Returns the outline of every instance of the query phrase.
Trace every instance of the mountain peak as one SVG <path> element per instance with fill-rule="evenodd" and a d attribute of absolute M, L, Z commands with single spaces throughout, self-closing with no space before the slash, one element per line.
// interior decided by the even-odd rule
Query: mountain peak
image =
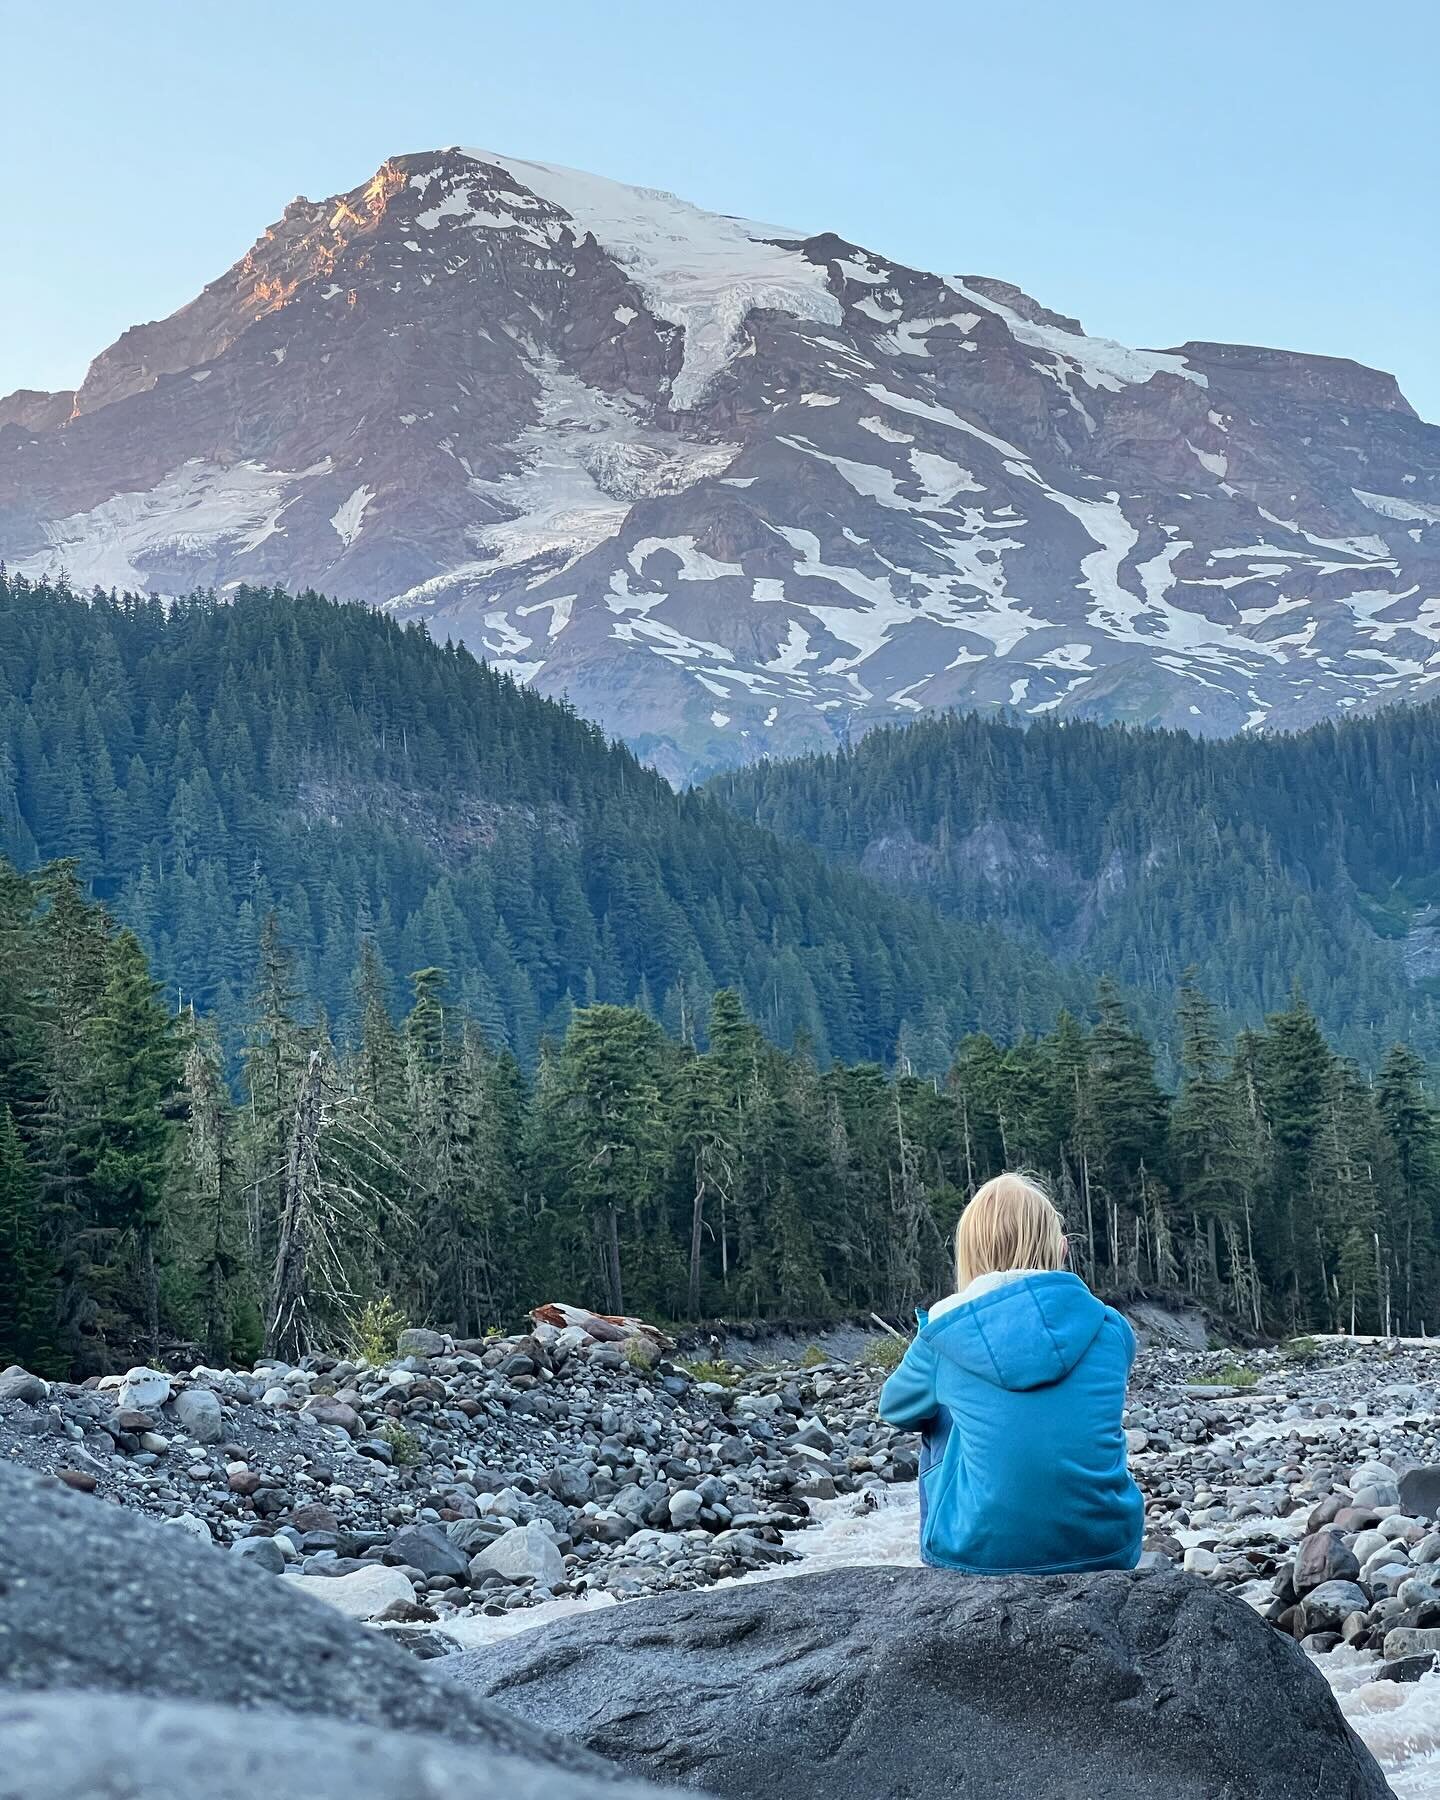
<path fill-rule="evenodd" d="M 1144 351 L 1095 335 L 999 278 L 923 272 L 842 238 L 717 214 L 659 190 L 481 149 L 451 148 L 391 157 L 359 187 L 317 202 L 298 196 L 237 262 L 169 318 L 133 328 L 96 359 L 74 397 L 22 393 L 0 402 L 0 553 L 18 571 L 165 591 L 277 581 L 321 587 L 419 619 L 602 721 L 679 779 L 752 756 L 841 743 L 878 720 L 954 706 L 1157 721 L 1212 732 L 1291 724 L 1430 690 L 1440 669 L 1440 432 L 1416 419 L 1391 377 L 1338 358 L 1200 342 Z"/>

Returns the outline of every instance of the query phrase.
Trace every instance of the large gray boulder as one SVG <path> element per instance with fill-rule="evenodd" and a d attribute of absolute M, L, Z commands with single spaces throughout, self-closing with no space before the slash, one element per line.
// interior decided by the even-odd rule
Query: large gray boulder
<path fill-rule="evenodd" d="M 638 1602 L 438 1662 L 435 1676 L 507 1705 L 536 1724 L 567 1729 L 627 1770 L 742 1800 L 891 1800 L 973 1794 L 999 1800 L 1289 1800 L 1304 1793 L 1332 1800 L 1389 1800 L 1389 1787 L 1302 1652 L 1244 1605 L 1179 1572 L 983 1579 L 929 1569 L 862 1568 Z"/>
<path fill-rule="evenodd" d="M 26 1470 L 0 1465 L 0 1690 L 72 1689 L 180 1700 L 210 1701 L 439 1735 L 595 1778 L 608 1772 L 594 1755 L 477 1697 L 426 1679 L 405 1651 L 244 1560 L 113 1504 L 71 1491 Z"/>
<path fill-rule="evenodd" d="M 625 1782 L 603 1785 L 554 1767 L 425 1736 L 270 1713 L 258 1715 L 226 1707 L 72 1693 L 0 1697 L 0 1800 L 240 1800 L 492 1800 L 587 1800 L 602 1793 L 606 1800 L 666 1800 L 665 1790 Z"/>

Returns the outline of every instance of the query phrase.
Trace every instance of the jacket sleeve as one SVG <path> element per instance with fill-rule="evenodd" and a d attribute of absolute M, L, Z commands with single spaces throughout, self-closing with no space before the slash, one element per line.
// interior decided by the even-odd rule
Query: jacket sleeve
<path fill-rule="evenodd" d="M 936 1369 L 934 1348 L 922 1335 L 911 1342 L 900 1364 L 884 1384 L 878 1402 L 879 1415 L 888 1423 L 902 1429 L 917 1429 L 939 1413 L 935 1384 Z"/>

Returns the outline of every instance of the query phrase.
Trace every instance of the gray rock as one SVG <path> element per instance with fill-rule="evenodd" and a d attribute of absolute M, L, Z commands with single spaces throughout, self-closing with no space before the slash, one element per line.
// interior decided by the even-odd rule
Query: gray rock
<path fill-rule="evenodd" d="M 546 1631 L 436 1663 L 436 1678 L 504 1701 L 531 1721 L 570 1728 L 631 1773 L 673 1778 L 735 1800 L 792 1800 L 984 1794 L 987 1800 L 1160 1800 L 1292 1800 L 1299 1794 L 1389 1800 L 1389 1790 L 1374 1760 L 1345 1723 L 1327 1686 L 1293 1641 L 1267 1627 L 1246 1605 L 1174 1573 L 975 1579 L 930 1569 L 856 1568 L 765 1585 L 667 1596 L 552 1624 Z"/>
<path fill-rule="evenodd" d="M 1432 1656 L 1440 1650 L 1440 1628 L 1396 1627 L 1386 1633 L 1383 1645 L 1383 1657 L 1387 1663 L 1404 1661 L 1409 1658 L 1426 1655 Z"/>
<path fill-rule="evenodd" d="M 1301 1542 L 1294 1564 L 1293 1581 L 1296 1594 L 1302 1597 L 1323 1584 L 1332 1581 L 1355 1581 L 1360 1573 L 1360 1563 L 1339 1532 L 1327 1529 L 1315 1532 Z"/>
<path fill-rule="evenodd" d="M 331 1396 L 317 1395 L 307 1399 L 301 1409 L 303 1413 L 312 1418 L 322 1425 L 339 1428 L 353 1438 L 359 1437 L 364 1429 L 362 1418 L 353 1407 Z"/>
<path fill-rule="evenodd" d="M 204 1388 L 187 1388 L 175 1396 L 167 1409 L 176 1424 L 200 1444 L 213 1444 L 222 1441 L 226 1433 L 220 1401 L 214 1393 Z"/>
<path fill-rule="evenodd" d="M 286 1557 L 274 1538 L 266 1536 L 255 1536 L 236 1540 L 231 1546 L 231 1554 L 243 1559 L 260 1569 L 272 1574 L 282 1574 L 286 1566 Z"/>
<path fill-rule="evenodd" d="M 694 1490 L 682 1488 L 668 1498 L 668 1511 L 670 1520 L 676 1527 L 682 1527 L 691 1523 L 697 1518 L 703 1507 L 702 1496 Z"/>
<path fill-rule="evenodd" d="M 498 1518 L 488 1517 L 477 1519 L 462 1519 L 449 1522 L 444 1529 L 451 1543 L 464 1553 L 467 1559 L 479 1550 L 483 1549 L 511 1528 L 509 1522 Z"/>
<path fill-rule="evenodd" d="M 227 1707 L 67 1693 L 0 1696 L 0 1800 L 194 1800 L 392 1800 L 599 1800 L 681 1800 L 674 1791 L 617 1782 L 430 1736 L 289 1716 L 281 1710 L 244 1711 Z"/>
<path fill-rule="evenodd" d="M 402 1357 L 412 1356 L 427 1358 L 445 1355 L 449 1342 L 443 1334 L 423 1328 L 407 1328 L 397 1335 L 397 1354 Z"/>
<path fill-rule="evenodd" d="M 12 1364 L 0 1372 L 0 1401 L 18 1401 L 32 1405 L 43 1403 L 49 1396 L 49 1385 L 41 1378 L 31 1373 L 18 1364 Z"/>
<path fill-rule="evenodd" d="M 512 1582 L 529 1579 L 542 1586 L 552 1587 L 565 1578 L 565 1567 L 563 1559 L 553 1540 L 541 1524 L 533 1522 L 527 1525 L 514 1527 L 471 1559 L 468 1568 L 471 1581 L 481 1581 L 489 1573 Z"/>
<path fill-rule="evenodd" d="M 279 1581 L 263 1582 L 233 1558 L 121 1508 L 70 1492 L 29 1472 L 0 1464 L 0 1594 L 4 1595 L 0 1649 L 0 1689 L 87 1689 L 116 1694 L 203 1700 L 222 1693 L 238 1707 L 261 1707 L 440 1735 L 582 1771 L 600 1768 L 591 1755 L 489 1703 L 416 1679 L 416 1665 L 403 1651 Z"/>
<path fill-rule="evenodd" d="M 117 1409 L 125 1410 L 153 1411 L 162 1406 L 170 1399 L 172 1388 L 170 1377 L 163 1372 L 140 1366 L 129 1370 L 117 1393 Z"/>
<path fill-rule="evenodd" d="M 1307 1633 L 1328 1630 L 1338 1630 L 1349 1614 L 1367 1609 L 1370 1601 L 1365 1589 L 1352 1580 L 1330 1580 L 1317 1585 L 1303 1599 L 1302 1604 Z"/>
<path fill-rule="evenodd" d="M 1398 1479 L 1399 1503 L 1407 1513 L 1429 1520 L 1440 1517 L 1440 1465 L 1420 1465 L 1405 1471 Z"/>
<path fill-rule="evenodd" d="M 428 1576 L 449 1576 L 459 1580 L 467 1579 L 470 1558 L 450 1538 L 442 1527 L 430 1524 L 419 1524 L 404 1528 L 395 1535 L 386 1554 L 388 1560 L 405 1564 Z"/>

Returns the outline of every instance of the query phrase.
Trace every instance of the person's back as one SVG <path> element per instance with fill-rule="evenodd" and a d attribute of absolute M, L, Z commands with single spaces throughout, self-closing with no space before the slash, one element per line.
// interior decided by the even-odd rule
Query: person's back
<path fill-rule="evenodd" d="M 1143 1500 L 1128 1472 L 1122 1410 L 1135 1341 L 1128 1323 L 1063 1267 L 1066 1249 L 1059 1218 L 1043 1193 L 1020 1177 L 1006 1176 L 985 1185 L 967 1208 L 956 1234 L 958 1292 L 933 1308 L 880 1397 L 880 1413 L 890 1424 L 924 1431 L 921 1471 L 921 1552 L 927 1562 L 978 1573 L 1051 1572 L 1134 1567 L 1142 1548 Z"/>

